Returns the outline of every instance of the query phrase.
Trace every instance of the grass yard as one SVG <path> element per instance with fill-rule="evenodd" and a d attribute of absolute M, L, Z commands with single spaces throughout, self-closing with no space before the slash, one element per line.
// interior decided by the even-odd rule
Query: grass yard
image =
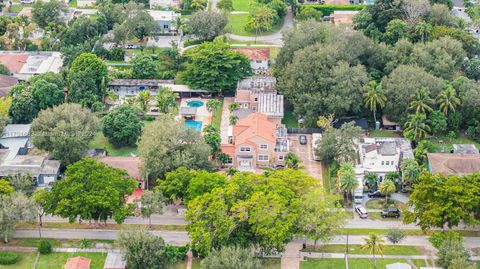
<path fill-rule="evenodd" d="M 220 130 L 221 121 L 223 108 L 223 100 L 224 100 L 223 98 L 218 100 L 222 101 L 221 102 L 220 106 L 214 111 L 213 110 L 212 122 L 211 124 L 219 130 Z"/>
<path fill-rule="evenodd" d="M 389 131 L 381 130 L 369 130 L 369 137 L 402 137 L 401 133 Z"/>
<path fill-rule="evenodd" d="M 66 248 L 77 247 L 75 248 L 81 247 L 81 239 L 53 239 L 41 238 L 43 239 L 37 238 L 14 238 L 10 240 L 7 246 L 14 247 L 12 246 L 25 247 L 38 247 L 40 240 L 48 240 L 52 245 L 52 247 L 62 247 Z M 90 240 L 92 248 L 97 243 L 105 243 L 112 244 L 115 242 L 112 240 L 95 240 Z"/>
<path fill-rule="evenodd" d="M 234 0 L 233 3 L 233 7 L 235 11 L 248 11 L 252 10 L 252 4 L 256 3 L 255 2 L 254 0 Z"/>
<path fill-rule="evenodd" d="M 103 134 L 100 130 L 97 134 L 91 142 L 90 141 L 89 147 L 92 148 L 103 148 L 107 150 L 107 155 L 112 156 L 131 156 L 132 153 L 136 155 L 136 147 L 127 147 L 117 148 L 110 144 L 108 140 Z"/>
<path fill-rule="evenodd" d="M 91 259 L 91 263 L 90 268 L 93 269 L 102 269 L 105 263 L 107 253 L 80 253 L 82 252 L 72 253 L 55 252 L 45 255 L 41 255 L 37 264 L 36 269 L 62 269 L 69 257 L 83 256 Z"/>
<path fill-rule="evenodd" d="M 301 262 L 300 267 L 302 269 L 341 269 L 346 268 L 344 259 L 308 259 L 305 261 Z M 356 269 L 373 269 L 374 267 L 373 259 L 348 259 L 349 263 L 349 268 Z M 395 263 L 400 262 L 406 263 L 407 261 L 403 259 L 383 259 L 379 256 L 377 259 L 377 268 L 385 268 L 387 264 Z M 414 262 L 414 264 L 421 266 L 425 266 L 425 262 L 420 260 Z"/>
<path fill-rule="evenodd" d="M 26 7 L 25 5 L 19 4 L 20 5 L 13 4 L 15 5 L 10 6 L 9 11 L 10 9 L 10 12 L 14 13 L 18 13 Z"/>
<path fill-rule="evenodd" d="M 30 253 L 18 252 L 16 253 L 20 256 L 16 264 L 10 265 L 0 265 L 0 269 L 31 269 L 35 261 L 37 253 Z"/>
<path fill-rule="evenodd" d="M 278 258 L 266 258 L 264 259 L 263 260 L 263 269 L 280 269 L 281 267 L 281 260 Z"/>
<path fill-rule="evenodd" d="M 288 128 L 298 128 L 298 121 L 296 117 L 290 109 L 286 108 L 285 107 L 284 116 L 282 120 L 282 124 L 283 124 Z"/>
<path fill-rule="evenodd" d="M 236 47 L 245 48 L 245 46 L 235 46 L 232 44 L 239 45 L 243 45 L 241 44 L 247 45 L 251 45 L 255 44 L 260 45 L 271 45 L 271 43 L 262 42 L 258 41 L 257 42 L 251 41 L 241 41 L 229 38 L 227 42 L 227 43 L 231 44 L 234 49 Z"/>
<path fill-rule="evenodd" d="M 393 245 L 384 245 L 384 255 L 421 255 L 425 253 L 425 249 L 423 247 L 415 246 Z M 313 252 L 336 253 L 345 253 L 345 245 L 340 244 L 338 245 L 327 245 L 317 246 L 317 248 L 314 252 L 313 246 L 307 248 L 302 252 Z M 349 245 L 349 254 L 369 254 L 368 250 L 361 249 L 361 245 Z"/>
<path fill-rule="evenodd" d="M 438 139 L 434 139 L 428 140 L 435 144 L 437 149 L 436 152 L 444 152 L 448 153 L 452 151 L 453 149 L 453 144 L 474 144 L 478 147 L 480 147 L 480 143 L 476 141 L 472 140 L 467 137 L 463 135 L 458 135 L 457 137 L 453 139 L 448 137 L 449 136 L 439 136 Z M 441 140 L 444 143 L 440 143 Z"/>
<path fill-rule="evenodd" d="M 239 35 L 242 36 L 255 36 L 256 33 L 253 33 L 245 30 L 245 26 L 247 22 L 249 16 L 248 12 L 244 14 L 229 14 L 228 17 L 229 21 L 226 27 L 227 31 L 233 34 Z M 283 23 L 283 20 L 278 23 L 274 25 L 270 31 L 259 33 L 258 36 L 267 35 L 269 35 L 279 31 L 280 30 Z"/>
<path fill-rule="evenodd" d="M 382 209 L 384 208 L 385 200 L 383 199 L 375 199 L 367 201 L 366 206 L 367 209 Z M 399 201 L 395 200 L 392 202 L 394 202 L 393 206 L 401 210 L 401 211 L 405 209 L 406 208 L 405 204 Z"/>

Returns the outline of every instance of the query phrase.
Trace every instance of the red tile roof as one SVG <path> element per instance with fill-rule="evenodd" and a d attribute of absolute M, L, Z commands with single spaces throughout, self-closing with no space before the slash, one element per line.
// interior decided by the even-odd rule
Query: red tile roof
<path fill-rule="evenodd" d="M 11 73 L 19 73 L 22 68 L 26 62 L 29 56 L 28 54 L 24 54 L 20 53 L 18 54 L 4 54 L 0 55 L 0 62 L 4 65 L 9 69 Z"/>
<path fill-rule="evenodd" d="M 248 59 L 253 60 L 269 60 L 270 56 L 270 52 L 269 48 L 235 48 L 231 50 L 237 51 L 245 55 Z"/>
<path fill-rule="evenodd" d="M 64 269 L 90 269 L 90 267 L 91 259 L 84 257 L 78 256 L 76 257 L 68 258 L 67 262 L 64 267 Z"/>
<path fill-rule="evenodd" d="M 276 124 L 268 121 L 267 116 L 261 113 L 257 112 L 251 114 L 244 118 L 239 120 L 233 128 L 233 135 L 235 140 L 235 144 L 239 145 L 247 143 L 254 143 L 250 139 L 257 136 L 261 137 L 274 143 L 275 142 L 275 138 Z"/>
<path fill-rule="evenodd" d="M 14 77 L 4 75 L 0 74 L 0 96 L 7 96 L 8 92 L 10 89 L 11 88 L 17 84 L 18 84 L 18 79 Z"/>
<path fill-rule="evenodd" d="M 120 157 L 106 156 L 108 157 L 103 157 L 98 160 L 108 165 L 116 168 L 120 168 L 126 170 L 129 175 L 131 177 L 141 181 L 143 178 L 143 176 L 140 170 L 141 160 L 140 158 L 136 157 Z"/>

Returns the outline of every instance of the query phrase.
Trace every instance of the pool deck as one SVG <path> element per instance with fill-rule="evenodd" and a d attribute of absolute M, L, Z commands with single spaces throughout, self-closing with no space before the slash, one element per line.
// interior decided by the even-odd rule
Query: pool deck
<path fill-rule="evenodd" d="M 207 110 L 206 104 L 209 99 L 199 98 L 183 98 L 180 103 L 180 107 L 186 107 L 188 106 L 188 102 L 193 101 L 202 101 L 203 105 L 199 107 L 197 107 L 197 110 L 194 121 L 201 121 L 202 123 L 202 132 L 204 127 L 210 124 L 211 124 L 212 118 L 212 113 Z"/>

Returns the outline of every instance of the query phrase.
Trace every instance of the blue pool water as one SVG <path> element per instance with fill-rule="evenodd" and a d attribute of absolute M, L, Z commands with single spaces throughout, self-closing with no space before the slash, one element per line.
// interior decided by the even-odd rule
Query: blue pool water
<path fill-rule="evenodd" d="M 202 127 L 202 122 L 198 121 L 185 121 L 184 124 L 189 128 L 191 128 L 195 130 L 196 131 L 200 132 Z"/>
<path fill-rule="evenodd" d="M 204 103 L 201 101 L 190 101 L 186 104 L 190 107 L 199 107 L 203 106 Z"/>

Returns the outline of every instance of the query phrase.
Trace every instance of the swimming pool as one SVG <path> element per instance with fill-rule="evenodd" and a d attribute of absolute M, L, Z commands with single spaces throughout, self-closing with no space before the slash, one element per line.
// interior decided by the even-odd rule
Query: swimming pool
<path fill-rule="evenodd" d="M 185 121 L 184 124 L 189 128 L 191 128 L 196 131 L 200 132 L 202 127 L 202 122 L 200 121 Z"/>
<path fill-rule="evenodd" d="M 199 107 L 203 106 L 204 103 L 201 101 L 190 101 L 186 104 L 190 107 Z"/>

